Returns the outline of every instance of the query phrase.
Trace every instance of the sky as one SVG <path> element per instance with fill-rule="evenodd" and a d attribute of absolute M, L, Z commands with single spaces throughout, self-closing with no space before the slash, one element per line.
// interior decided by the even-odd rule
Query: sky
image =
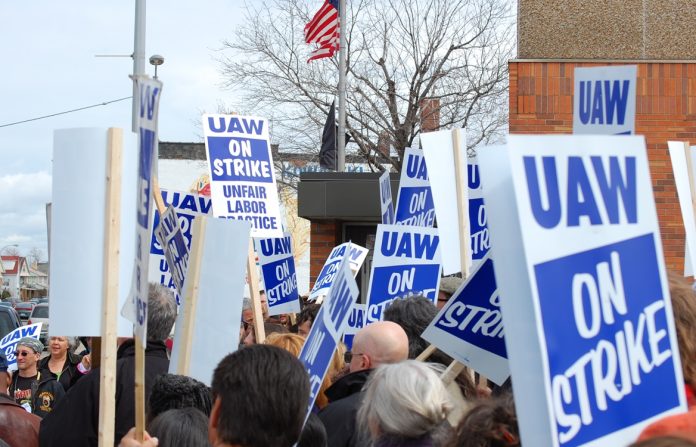
<path fill-rule="evenodd" d="M 132 104 L 128 100 L 55 117 L 10 126 L 6 124 L 131 96 L 132 84 L 128 76 L 132 72 L 133 62 L 130 57 L 95 57 L 95 55 L 130 55 L 133 51 L 135 1 L 101 1 L 73 0 L 62 2 L 36 0 L 31 2 L 14 1 L 0 2 L 0 14 L 3 24 L 0 34 L 0 53 L 4 59 L 0 91 L 0 252 L 8 245 L 17 244 L 20 252 L 25 255 L 34 247 L 41 249 L 47 259 L 47 240 L 45 204 L 51 201 L 51 163 L 54 129 L 83 127 L 119 127 L 130 130 Z M 147 6 L 146 59 L 153 54 L 163 55 L 165 62 L 157 71 L 163 86 L 159 118 L 160 141 L 200 141 L 200 117 L 203 112 L 216 112 L 219 105 L 231 102 L 236 93 L 223 87 L 220 59 L 232 54 L 221 50 L 223 41 L 234 39 L 234 29 L 244 17 L 243 0 L 149 0 Z M 146 61 L 146 71 L 153 76 L 155 68 Z"/>

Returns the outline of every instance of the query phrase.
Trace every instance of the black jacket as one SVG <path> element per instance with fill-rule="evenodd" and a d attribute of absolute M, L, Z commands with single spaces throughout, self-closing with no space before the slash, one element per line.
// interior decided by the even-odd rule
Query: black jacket
<path fill-rule="evenodd" d="M 359 439 L 359 435 L 356 430 L 356 415 L 362 399 L 363 388 L 372 370 L 364 370 L 348 374 L 340 379 L 325 391 L 330 403 L 319 413 L 319 417 L 326 429 L 328 437 L 327 445 L 334 447 L 350 447 L 362 445 Z"/>
<path fill-rule="evenodd" d="M 68 353 L 66 360 L 63 366 L 63 369 L 59 378 L 50 371 L 49 365 L 50 355 L 39 362 L 39 369 L 42 375 L 52 375 L 62 385 L 66 392 L 84 375 L 78 371 L 77 367 L 81 362 L 81 357 L 72 353 Z"/>
<path fill-rule="evenodd" d="M 55 409 L 60 400 L 65 396 L 65 391 L 62 386 L 58 383 L 52 375 L 46 375 L 39 371 L 37 380 L 33 382 L 31 386 L 32 392 L 31 409 L 33 414 L 43 418 Z M 9 395 L 13 397 L 19 375 L 18 373 L 13 375 L 11 383 L 9 387 Z"/>
<path fill-rule="evenodd" d="M 66 446 L 77 447 L 98 446 L 99 400 L 100 371 L 97 367 L 73 386 L 51 414 L 42 421 L 40 432 L 40 446 L 51 447 L 59 447 Z M 134 395 L 135 349 L 134 340 L 128 340 L 120 346 L 117 353 L 116 382 L 115 434 L 114 445 L 118 444 L 127 431 L 135 425 L 134 416 L 135 410 Z M 147 402 L 156 377 L 168 371 L 169 361 L 164 343 L 148 341 L 145 356 L 145 398 Z"/>

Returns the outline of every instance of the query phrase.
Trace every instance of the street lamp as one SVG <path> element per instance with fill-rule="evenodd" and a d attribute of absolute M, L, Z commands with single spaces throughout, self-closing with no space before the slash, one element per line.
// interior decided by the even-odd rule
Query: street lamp
<path fill-rule="evenodd" d="M 155 70 L 154 79 L 158 79 L 157 75 L 157 71 L 158 67 L 164 63 L 164 57 L 160 55 L 156 54 L 152 55 L 149 59 L 150 64 L 154 66 Z"/>

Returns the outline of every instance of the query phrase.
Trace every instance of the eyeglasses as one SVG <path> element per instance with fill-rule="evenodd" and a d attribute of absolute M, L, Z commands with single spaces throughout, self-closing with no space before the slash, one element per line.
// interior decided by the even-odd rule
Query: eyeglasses
<path fill-rule="evenodd" d="M 349 363 L 351 362 L 353 357 L 356 356 L 362 356 L 366 354 L 362 353 L 354 353 L 350 351 L 348 351 L 344 353 L 344 361 L 345 363 Z"/>
<path fill-rule="evenodd" d="M 17 357 L 21 356 L 24 357 L 28 356 L 31 353 L 27 351 L 15 351 L 14 354 Z"/>

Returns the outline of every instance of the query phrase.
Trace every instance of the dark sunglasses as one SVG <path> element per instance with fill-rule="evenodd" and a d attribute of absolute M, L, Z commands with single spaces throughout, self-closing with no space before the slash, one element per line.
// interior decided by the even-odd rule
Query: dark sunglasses
<path fill-rule="evenodd" d="M 17 357 L 21 356 L 24 357 L 29 355 L 31 353 L 27 351 L 15 351 L 14 354 Z"/>
<path fill-rule="evenodd" d="M 344 353 L 344 361 L 345 363 L 349 363 L 351 362 L 353 357 L 356 356 L 361 356 L 365 354 L 361 353 L 353 353 L 350 351 L 348 351 Z"/>

